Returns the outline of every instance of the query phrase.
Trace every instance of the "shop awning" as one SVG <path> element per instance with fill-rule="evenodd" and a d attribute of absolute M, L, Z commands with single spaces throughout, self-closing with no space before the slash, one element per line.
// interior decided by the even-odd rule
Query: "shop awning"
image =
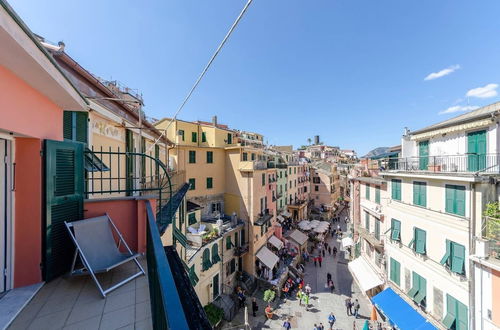
<path fill-rule="evenodd" d="M 289 238 L 295 241 L 300 246 L 307 242 L 308 238 L 308 236 L 298 230 L 294 230 L 289 236 Z"/>
<path fill-rule="evenodd" d="M 256 257 L 262 262 L 270 269 L 274 269 L 273 268 L 279 260 L 279 257 L 276 255 L 266 247 L 264 246 L 257 252 Z"/>
<path fill-rule="evenodd" d="M 375 271 L 368 263 L 363 257 L 359 257 L 352 261 L 348 263 L 348 267 L 351 272 L 356 278 L 359 285 L 362 291 L 365 292 L 375 287 L 383 284 L 384 282 L 375 272 Z"/>
<path fill-rule="evenodd" d="M 389 319 L 391 323 L 395 325 L 399 329 L 404 330 L 408 329 L 423 330 L 428 330 L 437 329 L 433 325 L 414 309 L 404 300 L 390 288 L 387 288 L 372 298 L 372 301 L 376 308 Z"/>
<path fill-rule="evenodd" d="M 268 242 L 274 246 L 278 249 L 281 249 L 283 246 L 283 242 L 280 240 L 274 235 L 269 238 Z"/>

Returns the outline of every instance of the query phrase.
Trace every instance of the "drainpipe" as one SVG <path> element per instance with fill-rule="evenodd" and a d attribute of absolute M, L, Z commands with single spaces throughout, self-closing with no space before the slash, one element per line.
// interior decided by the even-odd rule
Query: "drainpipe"
<path fill-rule="evenodd" d="M 470 204 L 470 210 L 469 233 L 469 255 L 475 255 L 474 239 L 475 235 L 476 215 L 476 191 L 475 182 L 469 184 L 471 193 Z M 468 282 L 469 288 L 469 303 L 470 325 L 471 325 L 470 329 L 475 330 L 475 293 L 474 280 L 475 276 L 473 262 L 469 259 L 469 278 Z"/>

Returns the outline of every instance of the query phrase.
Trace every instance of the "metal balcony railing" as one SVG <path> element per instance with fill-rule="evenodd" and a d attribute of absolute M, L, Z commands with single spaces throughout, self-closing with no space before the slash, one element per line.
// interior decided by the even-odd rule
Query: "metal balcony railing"
<path fill-rule="evenodd" d="M 380 159 L 379 166 L 382 171 L 424 172 L 465 173 L 500 173 L 500 154 L 461 154 L 459 155 L 448 155 L 430 156 L 418 157 L 392 158 Z"/>
<path fill-rule="evenodd" d="M 483 222 L 482 234 L 483 238 L 489 242 L 489 252 L 490 256 L 500 260 L 500 218 L 484 217 Z"/>

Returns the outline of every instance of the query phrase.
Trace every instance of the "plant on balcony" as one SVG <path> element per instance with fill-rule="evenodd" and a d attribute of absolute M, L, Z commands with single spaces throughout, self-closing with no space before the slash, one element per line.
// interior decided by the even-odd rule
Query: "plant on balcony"
<path fill-rule="evenodd" d="M 209 232 L 203 235 L 202 238 L 203 242 L 205 243 L 210 241 L 218 236 L 218 230 L 216 229 L 214 229 Z"/>
<path fill-rule="evenodd" d="M 495 258 L 500 258 L 500 202 L 493 202 L 487 204 L 484 212 L 485 220 L 483 230 L 484 230 L 483 235 L 484 238 L 493 242 L 492 253 Z"/>
<path fill-rule="evenodd" d="M 272 302 L 275 298 L 276 293 L 275 292 L 275 291 L 271 289 L 267 289 L 264 293 L 264 295 L 263 300 L 268 303 Z"/>
<path fill-rule="evenodd" d="M 210 323 L 212 326 L 216 326 L 222 320 L 223 314 L 223 310 L 220 308 L 211 303 L 205 306 L 204 307 L 205 313 L 206 313 Z"/>

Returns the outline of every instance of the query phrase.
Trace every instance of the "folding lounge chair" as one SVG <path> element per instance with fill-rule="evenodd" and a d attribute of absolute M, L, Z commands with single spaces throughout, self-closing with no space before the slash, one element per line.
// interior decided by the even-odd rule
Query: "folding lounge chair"
<path fill-rule="evenodd" d="M 97 286 L 103 298 L 110 292 L 140 276 L 145 274 L 144 270 L 136 258 L 141 254 L 132 252 L 119 231 L 107 214 L 102 216 L 71 222 L 64 222 L 72 239 L 76 246 L 76 249 L 71 268 L 70 275 L 79 275 L 90 274 Z M 111 269 L 130 261 L 134 261 L 139 269 L 138 272 L 105 290 L 103 288 L 97 279 L 96 274 L 110 271 Z M 76 260 L 78 255 L 84 267 L 75 270 Z M 112 229 L 113 229 L 119 239 L 117 244 L 114 239 Z M 126 250 L 125 253 L 120 252 L 120 246 L 122 242 Z"/>

